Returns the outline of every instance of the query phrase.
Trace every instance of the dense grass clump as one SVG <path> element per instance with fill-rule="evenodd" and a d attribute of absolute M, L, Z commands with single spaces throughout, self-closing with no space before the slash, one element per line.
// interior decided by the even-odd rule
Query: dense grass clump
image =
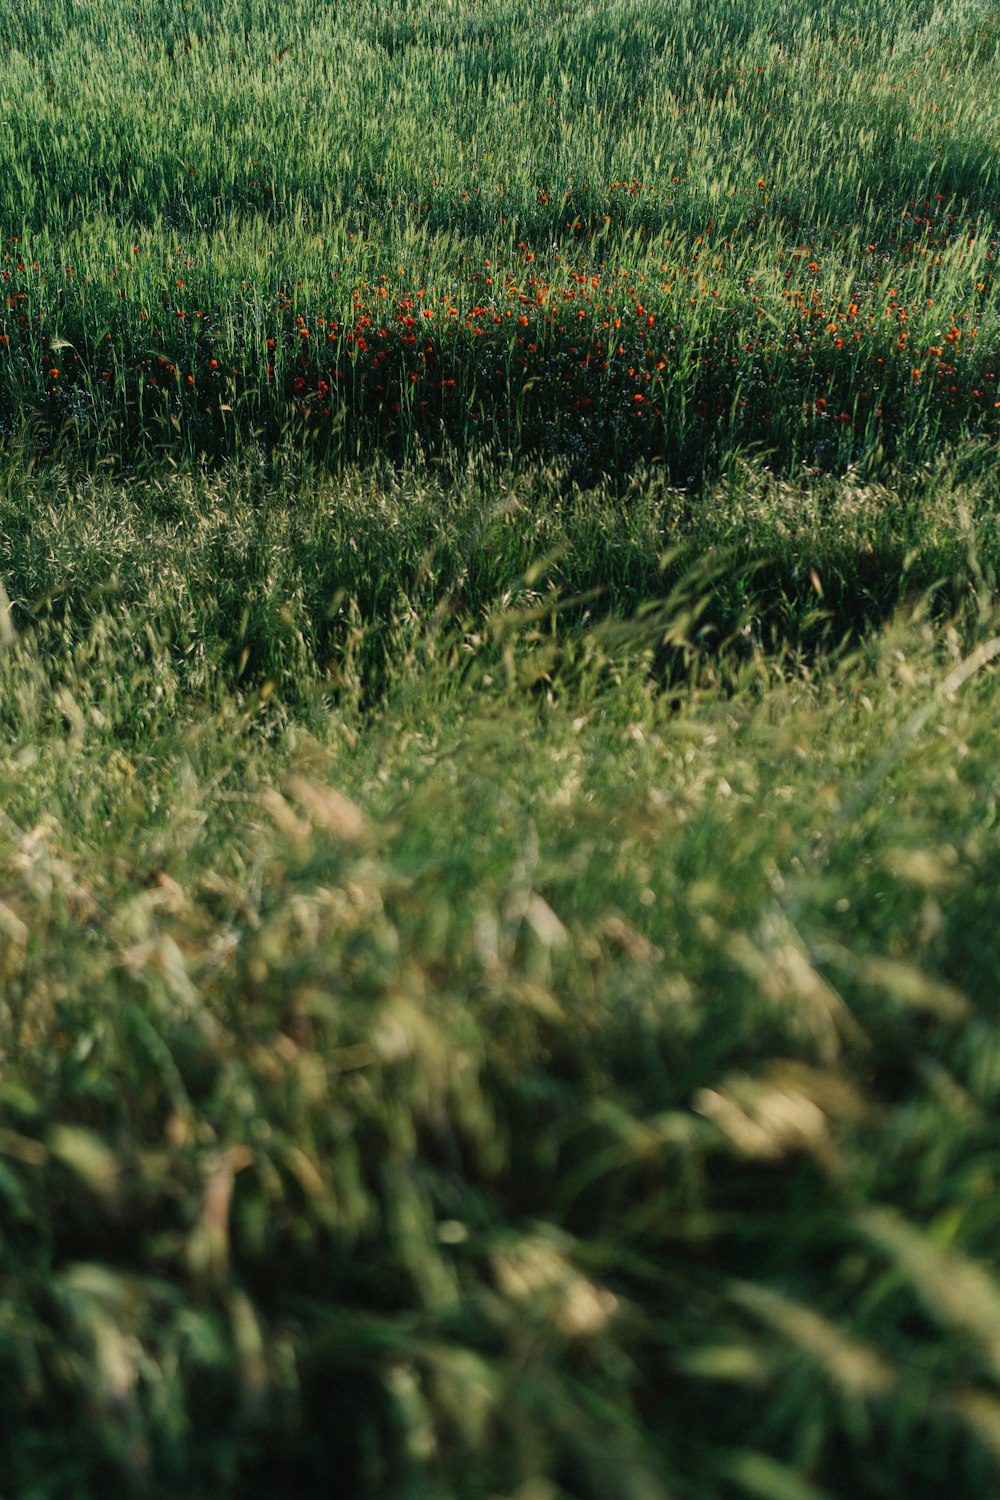
<path fill-rule="evenodd" d="M 997 1253 L 1000 859 L 996 764 L 1000 462 L 996 15 L 979 3 L 657 0 L 518 6 L 507 0 L 281 0 L 29 0 L 0 14 L 0 1166 L 0 1489 L 4 1500 L 271 1500 L 329 1495 L 394 1500 L 980 1500 L 1000 1487 L 1000 1266 Z"/>
<path fill-rule="evenodd" d="M 323 1494 L 335 1469 L 350 1494 L 447 1495 L 732 1495 L 989 1492 L 997 1447 L 992 1168 L 997 913 L 993 469 L 983 461 L 942 468 L 921 487 L 868 491 L 821 479 L 796 491 L 746 470 L 699 509 L 667 489 L 561 498 L 558 473 L 446 491 L 435 478 L 320 480 L 292 467 L 265 482 L 251 471 L 122 482 L 27 471 L 7 478 L 2 718 L 0 855 L 1 1105 L 3 1474 L 12 1494 Z M 881 558 L 880 588 L 866 581 L 864 556 Z"/>

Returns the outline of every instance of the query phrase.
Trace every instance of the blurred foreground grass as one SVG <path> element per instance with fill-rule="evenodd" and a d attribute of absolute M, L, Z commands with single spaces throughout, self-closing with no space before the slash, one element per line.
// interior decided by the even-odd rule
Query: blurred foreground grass
<path fill-rule="evenodd" d="M 1000 1285 L 997 1281 L 998 897 L 995 465 L 985 449 L 883 488 L 819 479 L 791 488 L 748 466 L 693 502 L 658 483 L 582 494 L 546 472 L 445 486 L 431 476 L 319 478 L 294 465 L 114 482 L 16 465 L 2 477 L 0 664 L 0 1492 L 6 1497 L 344 1495 L 627 1499 L 995 1494 L 1000 1453 Z"/>

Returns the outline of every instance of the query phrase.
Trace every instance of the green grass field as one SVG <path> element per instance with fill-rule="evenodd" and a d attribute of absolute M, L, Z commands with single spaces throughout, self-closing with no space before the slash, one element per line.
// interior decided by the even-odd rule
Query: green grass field
<path fill-rule="evenodd" d="M 1000 16 L 983 3 L 752 0 L 539 0 L 344 0 L 26 0 L 0 17 L 0 1500 L 911 1500 L 1000 1496 L 1000 607 L 1000 291 Z"/>

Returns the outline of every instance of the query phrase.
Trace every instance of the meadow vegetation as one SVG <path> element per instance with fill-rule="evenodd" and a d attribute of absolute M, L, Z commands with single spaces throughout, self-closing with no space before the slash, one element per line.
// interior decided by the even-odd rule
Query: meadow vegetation
<path fill-rule="evenodd" d="M 809 1500 L 992 1495 L 1000 1485 L 998 822 L 1000 381 L 997 17 L 985 5 L 764 0 L 305 4 L 305 0 L 29 0 L 0 14 L 0 1239 L 0 1498 L 384 1496 L 399 1500 Z"/>

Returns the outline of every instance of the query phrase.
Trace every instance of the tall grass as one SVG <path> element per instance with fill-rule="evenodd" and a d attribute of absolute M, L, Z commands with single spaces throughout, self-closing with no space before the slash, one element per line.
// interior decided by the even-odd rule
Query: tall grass
<path fill-rule="evenodd" d="M 872 0 L 545 4 L 262 0 L 31 0 L 0 11 L 0 1490 L 3 1500 L 377 1496 L 400 1500 L 796 1500 L 993 1495 L 1000 1461 L 1000 1289 L 996 1246 L 998 569 L 997 30 L 988 6 Z"/>
<path fill-rule="evenodd" d="M 567 497 L 558 473 L 446 491 L 439 479 L 230 474 L 92 480 L 48 469 L 7 477 L 0 835 L 0 1157 L 4 1488 L 13 1495 L 320 1495 L 334 1472 L 351 1495 L 704 1495 L 988 1494 L 997 1472 L 992 1168 L 996 959 L 994 467 L 974 461 L 897 492 L 819 479 L 799 490 L 747 471 L 701 506 L 670 490 Z M 845 642 L 836 591 L 866 607 Z"/>
<path fill-rule="evenodd" d="M 214 695 L 190 680 L 184 649 L 141 638 L 112 594 L 52 663 L 31 626 L 5 649 L 0 968 L 3 972 L 4 1476 L 11 1494 L 171 1493 L 319 1494 L 335 1470 L 350 1493 L 481 1495 L 544 1481 L 552 1494 L 855 1494 L 868 1485 L 920 1494 L 989 1492 L 995 1470 L 995 1342 L 991 1168 L 995 1035 L 994 677 L 986 666 L 943 697 L 961 641 L 915 620 L 817 677 L 781 680 L 761 653 L 697 664 L 698 598 L 676 599 L 656 624 L 565 638 L 558 654 L 538 608 L 498 620 L 455 686 L 456 656 L 409 665 L 375 717 L 346 708 L 305 723 L 269 696 Z M 689 685 L 664 694 L 651 676 L 661 639 L 690 651 Z"/>
<path fill-rule="evenodd" d="M 997 432 L 995 122 L 988 106 L 998 84 L 993 17 L 980 7 L 837 6 L 803 18 L 800 7 L 611 4 L 588 10 L 487 5 L 167 9 L 111 5 L 85 14 L 21 7 L 4 22 L 0 223 L 7 302 L 0 369 L 0 412 L 8 430 L 129 462 L 138 448 L 214 452 L 291 432 L 331 461 L 482 449 L 573 456 L 582 479 L 659 458 L 677 481 L 693 482 L 750 442 L 766 447 L 782 467 L 805 460 L 829 469 L 888 456 L 918 464 L 944 441 Z"/>
<path fill-rule="evenodd" d="M 29 632 L 52 672 L 75 672 L 78 661 L 105 651 L 108 680 L 98 691 L 115 692 L 116 661 L 144 661 L 153 681 L 164 671 L 162 700 L 143 695 L 143 712 L 161 719 L 184 705 L 265 689 L 287 713 L 325 715 L 332 704 L 373 709 L 444 652 L 462 681 L 462 663 L 499 648 L 511 613 L 538 629 L 540 646 L 568 653 L 588 628 L 629 633 L 646 617 L 651 641 L 671 610 L 683 612 L 706 664 L 766 656 L 777 673 L 856 644 L 920 598 L 939 619 L 962 611 L 994 585 L 1000 563 L 995 523 L 1000 481 L 990 449 L 981 447 L 889 484 L 863 483 L 859 477 L 800 476 L 797 482 L 778 480 L 765 466 L 746 462 L 697 495 L 667 485 L 660 472 L 585 490 L 568 483 L 563 465 L 498 476 L 484 460 L 454 482 L 431 465 L 399 475 L 390 468 L 331 477 L 293 453 L 271 462 L 125 478 L 22 463 L 0 478 L 0 571 L 14 628 Z M 691 654 L 659 643 L 652 673 L 663 690 L 691 669 Z"/>

